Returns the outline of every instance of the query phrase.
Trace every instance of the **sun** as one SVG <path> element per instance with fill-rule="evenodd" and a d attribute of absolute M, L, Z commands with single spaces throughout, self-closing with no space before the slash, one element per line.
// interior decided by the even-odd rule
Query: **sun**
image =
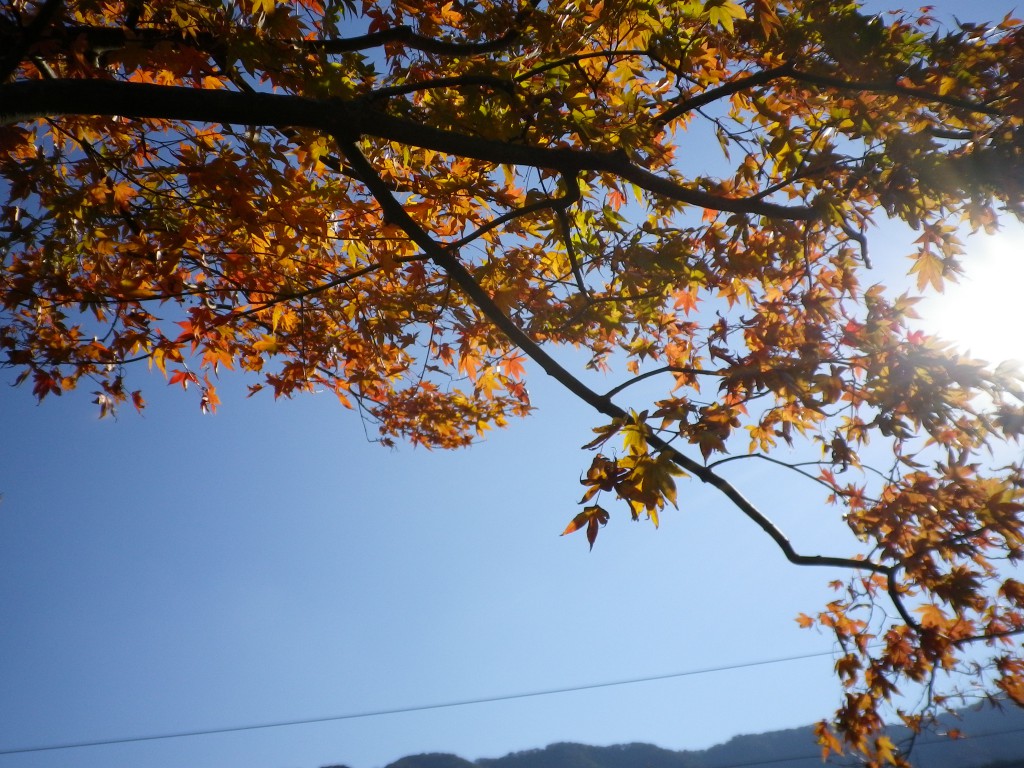
<path fill-rule="evenodd" d="M 965 238 L 966 254 L 963 260 L 965 274 L 957 284 L 948 284 L 943 294 L 931 294 L 918 305 L 921 328 L 954 343 L 964 352 L 995 365 L 1007 360 L 1024 361 L 1024 225 L 1006 225 L 1000 233 L 990 236 L 979 233 Z"/>

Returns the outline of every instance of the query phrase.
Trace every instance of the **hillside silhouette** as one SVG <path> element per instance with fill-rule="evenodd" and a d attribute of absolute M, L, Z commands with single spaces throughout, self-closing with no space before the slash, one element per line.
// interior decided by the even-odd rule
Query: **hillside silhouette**
<path fill-rule="evenodd" d="M 503 757 L 468 760 L 453 754 L 433 753 L 408 756 L 391 763 L 385 768 L 809 768 L 822 764 L 811 726 L 735 737 L 724 743 L 701 750 L 669 750 L 651 744 L 637 743 L 608 746 L 593 746 L 567 742 L 552 744 L 546 747 L 511 753 Z M 912 763 L 919 768 L 1024 768 L 1024 709 L 1007 706 L 1002 709 L 988 707 L 961 711 L 959 718 L 942 717 L 943 727 L 960 729 L 964 737 L 954 740 L 932 734 L 923 734 L 916 740 L 911 755 Z M 909 743 L 910 732 L 901 726 L 889 729 L 889 736 L 903 748 Z M 855 757 L 832 757 L 826 765 L 853 766 L 858 764 Z M 324 768 L 346 768 L 342 764 Z"/>

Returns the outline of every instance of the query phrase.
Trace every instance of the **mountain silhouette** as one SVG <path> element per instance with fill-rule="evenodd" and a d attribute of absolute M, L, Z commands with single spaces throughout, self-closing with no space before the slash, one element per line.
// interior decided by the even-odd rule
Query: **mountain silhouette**
<path fill-rule="evenodd" d="M 453 754 L 433 753 L 408 756 L 389 764 L 386 768 L 811 768 L 822 765 L 820 753 L 811 726 L 735 737 L 724 743 L 702 750 L 669 750 L 654 745 L 641 743 L 607 746 L 592 746 L 568 742 L 552 744 L 544 748 L 515 752 L 499 758 L 482 758 L 472 761 Z M 1024 768 L 1024 710 L 1007 704 L 1003 709 L 989 706 L 963 710 L 958 715 L 940 717 L 940 730 L 956 728 L 963 738 L 954 739 L 926 732 L 915 740 L 910 756 L 916 768 Z M 891 727 L 888 734 L 904 750 L 910 745 L 910 731 L 902 727 Z M 832 756 L 826 765 L 854 766 L 859 764 L 855 756 Z M 346 768 L 341 764 L 323 768 Z"/>

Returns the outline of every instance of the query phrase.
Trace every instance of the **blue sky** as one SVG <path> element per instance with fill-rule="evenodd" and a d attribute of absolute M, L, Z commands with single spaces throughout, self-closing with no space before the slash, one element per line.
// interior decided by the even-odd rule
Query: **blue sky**
<path fill-rule="evenodd" d="M 244 380 L 223 379 L 218 414 L 201 415 L 197 398 L 140 374 L 149 408 L 100 421 L 84 390 L 36 406 L 28 388 L 4 388 L 0 397 L 0 493 L 0 750 L 324 717 L 579 686 L 829 651 L 829 639 L 797 628 L 793 616 L 826 603 L 832 572 L 791 567 L 757 528 L 696 482 L 680 485 L 680 511 L 664 515 L 661 528 L 631 523 L 620 509 L 590 553 L 582 536 L 559 537 L 582 492 L 578 479 L 590 456 L 579 449 L 599 420 L 541 375 L 529 382 L 537 413 L 464 452 L 383 449 L 367 441 L 360 419 L 327 394 L 275 402 L 268 396 L 245 399 Z M 737 734 L 805 724 L 829 714 L 840 697 L 828 657 L 569 693 L 265 730 L 0 756 L 0 768 L 122 765 L 271 768 L 343 763 L 354 768 L 378 768 L 406 754 L 444 750 L 475 759 L 567 740 L 598 744 L 645 741 L 672 748 L 702 748 Z M 800 487 L 766 468 L 740 462 L 729 475 L 789 533 L 801 551 L 843 552 L 842 528 L 823 510 L 805 505 Z M 961 294 L 932 309 L 952 334 L 998 303 Z M 989 355 L 1024 356 L 1020 341 L 991 331 L 1016 319 L 984 322 L 972 345 L 992 343 Z M 874 247 L 880 274 L 902 271 L 909 248 L 888 237 L 889 253 Z M 1019 250 L 1019 234 L 1004 238 L 1004 258 Z"/>
<path fill-rule="evenodd" d="M 829 650 L 828 640 L 797 629 L 792 617 L 825 601 L 824 574 L 792 569 L 754 527 L 692 483 L 681 488 L 681 513 L 667 515 L 660 530 L 617 516 L 589 554 L 582 537 L 558 537 L 582 492 L 576 480 L 588 457 L 578 450 L 593 423 L 587 410 L 536 380 L 532 392 L 540 412 L 468 451 L 386 450 L 366 442 L 359 419 L 327 395 L 279 402 L 233 394 L 215 416 L 202 416 L 195 401 L 151 381 L 147 413 L 99 421 L 83 392 L 35 407 L 28 391 L 9 391 L 0 402 L 7 438 L 0 449 L 4 499 L 0 508 L 0 675 L 1 748 L 91 740 L 389 709 L 590 684 Z M 739 732 L 803 723 L 828 712 L 835 699 L 827 657 L 730 672 L 497 703 L 254 732 L 0 757 L 0 766 L 105 765 L 140 761 L 149 766 L 193 765 L 314 766 L 340 761 L 356 768 L 374 768 L 409 753 L 442 749 L 477 758 L 569 739 L 598 744 L 640 740 L 676 747 L 707 745 Z M 786 494 L 762 493 L 764 503 L 782 512 Z M 747 471 L 750 488 L 770 487 Z"/>

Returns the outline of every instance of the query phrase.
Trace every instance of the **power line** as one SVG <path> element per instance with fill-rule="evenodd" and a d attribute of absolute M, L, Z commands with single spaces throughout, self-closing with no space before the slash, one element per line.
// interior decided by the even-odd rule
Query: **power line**
<path fill-rule="evenodd" d="M 574 692 L 663 680 L 788 662 L 832 655 L 832 651 L 814 653 L 754 661 L 651 676 L 577 686 L 440 703 L 329 716 L 218 728 L 176 732 L 143 736 L 69 743 L 0 750 L 0 756 L 7 755 L 111 745 L 219 734 L 311 724 L 416 712 Z M 797 755 L 722 765 L 716 768 L 747 768 L 800 760 L 820 759 L 820 751 L 813 754 Z M 964 740 L 977 740 L 1024 731 L 1024 726 L 1010 729 L 968 735 Z M 917 747 L 948 742 L 942 738 L 919 741 Z"/>
<path fill-rule="evenodd" d="M 0 756 L 141 742 L 268 729 L 426 711 L 574 692 L 657 681 L 795 661 L 833 655 L 833 650 L 813 653 L 760 660 L 651 676 L 641 677 L 575 686 L 438 703 L 327 716 L 225 727 L 174 732 L 99 740 L 72 742 L 0 750 Z"/>

